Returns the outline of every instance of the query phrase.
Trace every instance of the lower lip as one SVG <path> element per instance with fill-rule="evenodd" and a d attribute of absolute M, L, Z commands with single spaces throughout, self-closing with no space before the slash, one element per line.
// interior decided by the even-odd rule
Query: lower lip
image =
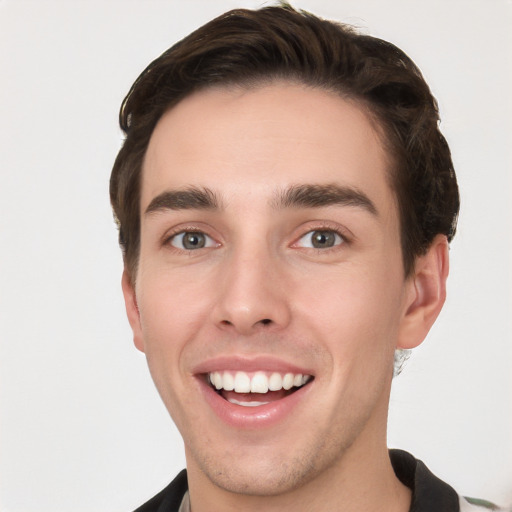
<path fill-rule="evenodd" d="M 312 382 L 302 387 L 284 398 L 262 405 L 254 407 L 247 407 L 231 403 L 218 394 L 212 387 L 201 379 L 201 389 L 206 400 L 215 413 L 222 421 L 231 426 L 241 429 L 256 429 L 267 428 L 281 422 L 292 413 L 293 409 L 299 406 L 300 402 L 305 398 L 311 387 Z M 263 395 L 261 400 L 264 401 Z"/>

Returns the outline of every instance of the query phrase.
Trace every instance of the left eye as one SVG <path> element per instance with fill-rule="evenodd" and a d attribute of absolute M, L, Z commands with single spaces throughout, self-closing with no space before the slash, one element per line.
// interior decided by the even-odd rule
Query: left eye
<path fill-rule="evenodd" d="M 330 230 L 315 230 L 307 233 L 300 238 L 297 244 L 298 246 L 302 247 L 320 249 L 326 249 L 331 248 L 335 246 L 341 245 L 344 241 L 340 235 L 334 231 Z"/>
<path fill-rule="evenodd" d="M 204 233 L 200 232 L 192 231 L 187 231 L 176 234 L 172 237 L 170 241 L 171 245 L 179 249 L 186 250 L 193 250 L 210 247 L 214 247 L 217 245 L 214 240 Z"/>

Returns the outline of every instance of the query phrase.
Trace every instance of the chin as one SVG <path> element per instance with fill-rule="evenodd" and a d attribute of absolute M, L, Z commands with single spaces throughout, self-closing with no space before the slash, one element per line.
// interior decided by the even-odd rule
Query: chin
<path fill-rule="evenodd" d="M 294 447 L 289 444 L 282 451 L 273 446 L 269 446 L 264 449 L 233 448 L 227 452 L 205 455 L 203 446 L 200 455 L 197 459 L 193 453 L 187 452 L 187 466 L 193 465 L 198 468 L 205 477 L 215 486 L 231 493 L 253 496 L 274 496 L 283 495 L 306 485 L 317 478 L 324 472 L 336 464 L 351 443 L 333 437 L 325 436 L 329 439 L 315 444 L 308 442 L 305 448 Z"/>
<path fill-rule="evenodd" d="M 278 461 L 270 467 L 268 461 L 263 464 L 253 462 L 243 467 L 239 464 L 228 467 L 224 464 L 205 464 L 202 470 L 214 485 L 228 492 L 253 496 L 275 496 L 284 494 L 304 485 L 313 479 L 317 473 L 315 467 L 302 460 Z"/>

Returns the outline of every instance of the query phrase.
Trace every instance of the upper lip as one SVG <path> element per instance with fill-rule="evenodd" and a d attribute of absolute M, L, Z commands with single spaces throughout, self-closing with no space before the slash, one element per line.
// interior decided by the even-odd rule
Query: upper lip
<path fill-rule="evenodd" d="M 205 374 L 211 372 L 228 370 L 250 372 L 263 371 L 300 374 L 313 375 L 311 369 L 271 356 L 256 356 L 224 355 L 208 359 L 196 365 L 192 369 L 192 374 Z"/>

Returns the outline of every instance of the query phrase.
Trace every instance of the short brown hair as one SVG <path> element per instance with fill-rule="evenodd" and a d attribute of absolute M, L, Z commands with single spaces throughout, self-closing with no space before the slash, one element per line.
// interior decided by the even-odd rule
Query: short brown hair
<path fill-rule="evenodd" d="M 163 114 L 191 93 L 213 86 L 250 85 L 276 80 L 290 80 L 336 92 L 342 96 L 361 102 L 376 120 L 393 164 L 390 172 L 391 184 L 396 194 L 399 209 L 402 251 L 405 275 L 412 271 L 416 257 L 426 251 L 437 234 L 445 234 L 450 242 L 454 234 L 459 206 L 458 188 L 448 145 L 438 127 L 439 118 L 437 104 L 419 70 L 406 54 L 389 42 L 357 32 L 353 27 L 323 19 L 285 4 L 254 10 L 238 9 L 227 12 L 203 26 L 173 46 L 150 64 L 137 79 L 122 103 L 120 114 L 120 125 L 126 136 L 113 167 L 110 183 L 110 197 L 119 229 L 119 240 L 131 279 L 135 279 L 140 243 L 140 194 L 143 159 L 155 126 Z"/>

